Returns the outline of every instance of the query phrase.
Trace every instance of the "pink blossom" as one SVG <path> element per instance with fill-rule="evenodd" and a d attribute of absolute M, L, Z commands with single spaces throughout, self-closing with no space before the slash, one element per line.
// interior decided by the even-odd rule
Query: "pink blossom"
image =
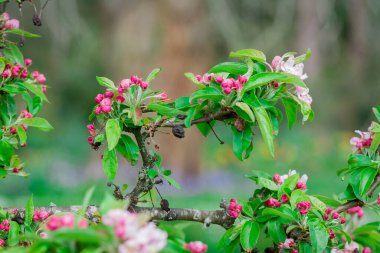
<path fill-rule="evenodd" d="M 293 247 L 294 245 L 294 239 L 290 238 L 287 238 L 283 244 L 283 248 L 289 249 Z"/>
<path fill-rule="evenodd" d="M 214 79 L 217 83 L 221 84 L 222 83 L 224 79 L 223 76 L 219 76 Z"/>
<path fill-rule="evenodd" d="M 82 218 L 82 219 L 79 220 L 78 227 L 81 228 L 87 228 L 88 227 L 88 223 L 87 219 Z"/>
<path fill-rule="evenodd" d="M 280 175 L 278 174 L 274 174 L 272 180 L 273 178 L 273 180 L 277 185 L 281 185 L 283 182 Z"/>
<path fill-rule="evenodd" d="M 295 64 L 295 60 L 294 56 L 290 56 L 285 62 L 283 60 L 280 64 L 280 67 L 281 71 L 292 74 L 297 76 L 302 80 L 304 80 L 308 78 L 307 74 L 304 74 L 303 71 L 304 65 L 303 63 Z"/>
<path fill-rule="evenodd" d="M 5 28 L 10 29 L 18 29 L 20 25 L 20 24 L 19 20 L 15 19 L 9 19 L 11 20 L 7 20 L 4 25 Z"/>
<path fill-rule="evenodd" d="M 2 74 L 2 75 L 5 79 L 9 77 L 10 76 L 10 72 L 9 69 L 5 69 Z"/>
<path fill-rule="evenodd" d="M 36 77 L 38 78 L 35 78 L 38 83 L 40 84 L 44 84 L 46 81 L 46 79 L 44 75 L 42 74 L 40 74 Z"/>
<path fill-rule="evenodd" d="M 33 71 L 31 74 L 34 79 L 35 79 L 41 74 L 37 71 Z"/>
<path fill-rule="evenodd" d="M 103 99 L 104 98 L 103 94 L 97 94 L 95 98 L 95 102 L 99 104 Z"/>
<path fill-rule="evenodd" d="M 114 94 L 112 91 L 107 91 L 104 93 L 104 97 L 107 98 L 111 98 L 109 99 L 113 98 Z"/>
<path fill-rule="evenodd" d="M 9 220 L 5 219 L 4 219 L 2 223 L 5 227 L 11 226 L 10 225 L 10 224 Z"/>
<path fill-rule="evenodd" d="M 164 100 L 168 99 L 168 95 L 164 92 L 160 94 L 159 95 L 159 99 Z"/>
<path fill-rule="evenodd" d="M 101 106 L 97 106 L 95 109 L 95 114 L 98 115 L 102 113 L 103 111 Z"/>
<path fill-rule="evenodd" d="M 308 88 L 304 88 L 300 86 L 295 86 L 295 93 L 301 101 L 302 101 L 309 105 L 312 103 L 312 98 L 309 94 L 309 90 Z"/>
<path fill-rule="evenodd" d="M 208 250 L 208 246 L 200 241 L 193 241 L 195 242 L 191 242 L 184 245 L 184 248 L 192 252 L 193 253 L 203 253 L 207 251 Z"/>
<path fill-rule="evenodd" d="M 240 75 L 238 78 L 239 83 L 243 85 L 244 84 L 246 83 L 248 79 L 246 78 L 248 77 Z"/>
<path fill-rule="evenodd" d="M 359 245 L 356 242 L 352 241 L 351 242 L 351 243 L 346 242 L 345 245 L 345 250 L 349 252 L 354 252 L 354 251 L 359 249 Z"/>
<path fill-rule="evenodd" d="M 4 240 L 0 238 L 0 247 L 3 247 L 5 245 L 5 241 Z"/>
<path fill-rule="evenodd" d="M 362 251 L 362 253 L 371 253 L 371 249 L 369 247 L 365 247 Z"/>
<path fill-rule="evenodd" d="M 306 201 L 302 201 L 296 204 L 296 208 L 299 210 L 300 214 L 304 215 L 308 213 L 308 212 L 311 207 L 311 203 L 310 203 Z"/>
<path fill-rule="evenodd" d="M 287 203 L 289 201 L 289 197 L 285 194 L 284 193 L 281 197 L 281 202 L 283 203 Z"/>
<path fill-rule="evenodd" d="M 28 72 L 25 68 L 24 70 L 22 70 L 20 77 L 20 78 L 24 79 L 28 77 Z"/>
<path fill-rule="evenodd" d="M 1 18 L 4 20 L 6 20 L 10 19 L 10 15 L 6 12 L 3 13 Z"/>
<path fill-rule="evenodd" d="M 100 105 L 102 109 L 103 112 L 108 113 L 112 110 L 112 101 L 108 98 L 104 98 L 100 103 Z"/>
<path fill-rule="evenodd" d="M 125 99 L 122 95 L 117 95 L 115 99 L 117 102 L 122 103 L 126 100 Z"/>
<path fill-rule="evenodd" d="M 147 82 L 141 81 L 140 83 L 140 87 L 143 89 L 147 89 L 149 87 L 149 83 Z"/>
<path fill-rule="evenodd" d="M 24 61 L 25 66 L 27 67 L 31 65 L 32 63 L 32 59 L 28 58 L 25 58 Z"/>
<path fill-rule="evenodd" d="M 132 81 L 129 79 L 124 79 L 122 80 L 121 80 L 119 84 L 120 84 L 119 89 L 120 87 L 123 91 L 124 93 L 124 90 L 128 89 L 132 84 Z"/>
<path fill-rule="evenodd" d="M 280 65 L 282 61 L 282 57 L 278 56 L 275 56 L 272 61 L 271 64 L 272 69 L 275 71 L 277 71 L 280 66 Z"/>
<path fill-rule="evenodd" d="M 61 228 L 63 224 L 62 223 L 62 219 L 60 217 L 56 216 L 51 216 L 49 220 L 47 221 L 46 226 L 48 230 L 53 231 Z"/>
<path fill-rule="evenodd" d="M 242 205 L 238 204 L 236 199 L 234 198 L 233 197 L 230 201 L 230 203 L 228 207 L 229 215 L 234 218 L 238 218 L 239 215 L 242 210 Z"/>
<path fill-rule="evenodd" d="M 340 218 L 340 214 L 336 212 L 334 212 L 333 214 L 332 212 L 332 217 L 333 219 L 337 219 Z"/>
<path fill-rule="evenodd" d="M 26 110 L 22 110 L 21 113 L 21 117 L 26 118 L 33 118 L 33 115 L 29 112 Z"/>
<path fill-rule="evenodd" d="M 61 217 L 62 226 L 68 228 L 73 228 L 75 223 L 75 218 L 73 214 L 69 213 L 64 215 Z"/>
<path fill-rule="evenodd" d="M 142 81 L 138 76 L 134 75 L 132 75 L 130 79 L 132 83 L 136 84 L 140 84 Z"/>
<path fill-rule="evenodd" d="M 48 234 L 45 232 L 41 232 L 39 235 L 39 237 L 43 239 L 47 239 L 48 238 Z"/>

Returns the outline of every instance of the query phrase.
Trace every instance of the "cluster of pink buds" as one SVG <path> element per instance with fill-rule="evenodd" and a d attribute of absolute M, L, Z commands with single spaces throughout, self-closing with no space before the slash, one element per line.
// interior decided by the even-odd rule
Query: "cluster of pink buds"
<path fill-rule="evenodd" d="M 341 218 L 341 215 L 339 213 L 335 212 L 332 213 L 332 208 L 328 207 L 328 209 L 327 207 L 323 216 L 325 220 L 328 220 L 330 218 L 329 216 L 331 213 L 331 218 L 334 219 L 340 219 L 339 222 L 341 224 L 347 223 L 345 222 L 347 221 L 343 218 Z"/>
<path fill-rule="evenodd" d="M 9 230 L 10 223 L 9 220 L 5 219 L 0 223 L 0 231 L 4 231 L 8 232 Z"/>
<path fill-rule="evenodd" d="M 18 29 L 20 27 L 20 23 L 19 20 L 15 19 L 10 19 L 10 15 L 6 12 L 4 12 L 0 17 L 1 21 L 5 21 L 4 25 L 0 28 L 1 29 Z"/>
<path fill-rule="evenodd" d="M 46 80 L 45 76 L 37 71 L 33 71 L 31 74 L 33 78 L 34 78 L 36 82 L 40 84 L 44 84 L 46 81 Z"/>
<path fill-rule="evenodd" d="M 203 253 L 207 252 L 208 248 L 209 247 L 205 244 L 199 241 L 193 241 L 195 242 L 191 242 L 184 245 L 184 248 L 192 252 L 193 253 Z"/>
<path fill-rule="evenodd" d="M 311 203 L 306 201 L 302 201 L 296 204 L 296 208 L 299 210 L 300 214 L 305 215 L 306 215 L 311 207 Z"/>
<path fill-rule="evenodd" d="M 279 244 L 279 248 L 288 249 L 292 249 L 295 245 L 294 239 L 290 238 L 287 238 L 284 242 L 280 242 Z M 292 253 L 298 253 L 298 252 L 295 248 L 294 250 L 293 248 Z"/>
<path fill-rule="evenodd" d="M 223 89 L 224 93 L 229 94 L 231 93 L 233 89 L 240 91 L 245 83 L 247 82 L 247 77 L 243 76 L 240 75 L 237 80 L 236 80 L 232 78 L 226 78 L 226 80 L 223 76 L 219 76 L 214 79 L 215 81 L 216 82 L 220 84 Z"/>
<path fill-rule="evenodd" d="M 277 208 L 281 206 L 281 202 L 280 202 L 277 200 L 273 198 L 271 198 L 267 199 L 264 203 L 264 205 L 268 207 L 272 207 Z"/>
<path fill-rule="evenodd" d="M 350 139 L 350 144 L 354 146 L 352 150 L 359 154 L 363 153 L 363 149 L 368 148 L 371 146 L 374 136 L 372 136 L 370 132 L 371 128 L 371 125 L 368 130 L 368 132 L 364 132 L 357 130 L 354 132 L 360 135 L 360 139 L 359 137 L 354 137 Z"/>
<path fill-rule="evenodd" d="M 22 110 L 20 116 L 23 118 L 33 118 L 33 116 L 30 112 L 26 110 Z"/>
<path fill-rule="evenodd" d="M 293 175 L 295 175 L 297 172 L 294 170 L 290 170 L 289 173 L 284 175 L 274 174 L 272 180 L 278 185 L 282 185 L 286 179 Z M 296 186 L 297 189 L 306 190 L 307 188 L 306 184 L 308 180 L 308 176 L 305 174 L 303 174 L 297 183 Z"/>
<path fill-rule="evenodd" d="M 214 75 L 215 74 L 210 74 L 206 73 L 203 75 L 195 75 L 195 77 L 197 80 L 199 82 L 206 85 L 210 83 L 211 82 Z"/>
<path fill-rule="evenodd" d="M 0 247 L 3 247 L 5 245 L 5 241 L 4 240 L 0 238 Z"/>
<path fill-rule="evenodd" d="M 89 132 L 88 142 L 89 144 L 93 144 L 94 142 L 94 138 L 96 133 L 96 129 L 94 124 L 89 124 L 88 123 L 87 128 Z"/>
<path fill-rule="evenodd" d="M 112 100 L 110 100 L 114 97 L 114 93 L 111 91 L 107 91 L 103 94 L 97 94 L 95 98 L 95 102 L 98 104 L 99 104 L 95 109 L 95 114 L 98 115 L 102 113 L 108 113 L 112 111 Z"/>
<path fill-rule="evenodd" d="M 48 221 L 46 223 L 46 228 L 50 231 L 54 231 L 63 228 L 73 228 L 75 224 L 75 217 L 73 214 L 69 213 L 62 216 L 57 216 L 55 215 L 50 217 Z M 78 228 L 86 228 L 88 227 L 88 223 L 86 219 L 82 218 L 81 218 L 78 223 Z"/>
<path fill-rule="evenodd" d="M 228 207 L 228 211 L 230 216 L 236 219 L 239 215 L 242 210 L 242 205 L 238 204 L 236 199 L 234 198 L 233 197 L 230 201 L 230 203 Z"/>
<path fill-rule="evenodd" d="M 10 131 L 12 135 L 16 134 L 17 131 L 15 127 L 11 127 L 10 130 Z M 25 131 L 26 133 L 28 130 L 28 126 L 23 124 L 18 125 L 21 126 Z"/>
<path fill-rule="evenodd" d="M 33 216 L 33 220 L 36 222 L 46 220 L 49 216 L 49 215 L 48 211 L 44 210 L 39 210 L 38 212 L 38 210 L 34 212 Z"/>
<path fill-rule="evenodd" d="M 331 239 L 335 239 L 336 237 L 336 235 L 333 230 L 329 230 L 328 234 L 329 232 L 329 238 Z"/>
<path fill-rule="evenodd" d="M 364 212 L 362 208 L 359 206 L 355 206 L 357 207 L 354 207 L 347 209 L 346 213 L 350 214 L 354 214 L 357 213 L 357 217 L 360 219 L 364 216 Z"/>
<path fill-rule="evenodd" d="M 142 79 L 135 75 L 132 75 L 129 79 L 125 79 L 121 80 L 119 84 L 118 91 L 120 94 L 124 93 L 127 89 L 133 85 L 139 85 L 143 90 L 147 89 L 150 85 L 149 82 L 146 82 L 142 80 Z"/>

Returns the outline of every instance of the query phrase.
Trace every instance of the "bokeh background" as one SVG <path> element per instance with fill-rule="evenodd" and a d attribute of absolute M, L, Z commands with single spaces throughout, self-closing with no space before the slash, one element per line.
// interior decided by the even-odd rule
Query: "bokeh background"
<path fill-rule="evenodd" d="M 145 77 L 154 67 L 163 67 L 162 72 L 152 85 L 165 90 L 173 99 L 196 90 L 194 85 L 183 76 L 184 72 L 203 73 L 218 62 L 228 60 L 228 52 L 244 48 L 255 48 L 266 52 L 268 59 L 288 51 L 305 52 L 307 48 L 312 48 L 313 56 L 306 64 L 315 115 L 314 122 L 303 125 L 299 122 L 294 129 L 288 130 L 285 121 L 276 142 L 276 157 L 272 160 L 258 134 L 251 158 L 242 163 L 234 157 L 230 144 L 232 138 L 222 125 L 215 128 L 226 144 L 220 146 L 214 136 L 205 139 L 194 129 L 186 130 L 186 138 L 179 140 L 163 132 L 159 137 L 160 151 L 164 157 L 164 165 L 171 170 L 184 188 L 180 191 L 164 186 L 160 187 L 162 194 L 171 201 L 171 206 L 203 208 L 217 208 L 221 198 L 248 198 L 256 186 L 243 177 L 253 169 L 282 174 L 293 168 L 309 175 L 309 192 L 331 195 L 343 191 L 345 183 L 336 176 L 335 171 L 343 167 L 351 148 L 348 142 L 355 129 L 365 130 L 371 121 L 371 106 L 379 105 L 380 83 L 380 2 L 376 0 L 282 0 L 265 1 L 253 0 L 84 0 L 50 0 L 42 15 L 42 27 L 34 27 L 32 23 L 33 7 L 26 3 L 23 7 L 23 23 L 27 30 L 41 34 L 41 38 L 27 40 L 23 49 L 25 56 L 33 59 L 33 67 L 46 74 L 50 88 L 48 94 L 51 103 L 46 105 L 41 113 L 54 125 L 54 131 L 43 133 L 30 129 L 27 148 L 22 150 L 22 157 L 31 176 L 27 178 L 14 177 L 1 182 L 0 206 L 23 206 L 32 193 L 37 205 L 67 205 L 81 203 L 84 192 L 93 185 L 97 186 L 92 202 L 96 204 L 100 202 L 105 192 L 110 190 L 103 175 L 100 157 L 101 151 L 96 152 L 88 146 L 86 124 L 97 93 L 102 91 L 95 81 L 96 75 L 109 77 L 116 82 L 133 74 Z M 214 245 L 222 231 L 216 227 L 196 233 L 202 225 L 194 224 L 185 228 L 190 239 L 201 239 Z M 118 184 L 134 185 L 136 168 L 120 161 Z M 13 17 L 19 18 L 18 7 L 10 5 L 9 11 Z M 212 245 L 209 252 L 219 252 Z"/>

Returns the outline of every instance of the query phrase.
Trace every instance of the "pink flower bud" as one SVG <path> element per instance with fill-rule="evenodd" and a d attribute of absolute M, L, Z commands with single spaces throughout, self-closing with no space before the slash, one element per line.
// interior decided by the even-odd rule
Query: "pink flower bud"
<path fill-rule="evenodd" d="M 82 218 L 82 220 L 81 218 L 78 224 L 78 227 L 81 228 L 87 228 L 88 227 L 88 223 L 87 220 Z"/>
<path fill-rule="evenodd" d="M 273 81 L 272 85 L 273 85 L 274 88 L 278 88 L 279 87 L 279 83 L 277 81 Z"/>
<path fill-rule="evenodd" d="M 277 70 L 280 66 L 282 59 L 280 56 L 275 56 L 272 61 L 271 66 L 273 70 Z"/>
<path fill-rule="evenodd" d="M 114 232 L 116 236 L 117 237 L 121 239 L 124 239 L 126 233 L 125 228 L 124 226 L 117 225 L 116 227 L 115 225 Z"/>
<path fill-rule="evenodd" d="M 357 213 L 358 218 L 360 219 L 364 216 L 364 212 L 361 208 Z"/>
<path fill-rule="evenodd" d="M 122 103 L 126 100 L 125 99 L 122 95 L 117 95 L 115 99 L 117 102 Z"/>
<path fill-rule="evenodd" d="M 64 215 L 63 215 L 61 219 L 62 223 L 62 226 L 68 228 L 73 228 L 75 223 L 75 218 L 73 214 L 69 213 Z"/>
<path fill-rule="evenodd" d="M 15 19 L 9 19 L 11 20 L 7 20 L 4 25 L 5 28 L 10 29 L 18 29 L 20 25 L 20 24 L 19 20 Z"/>
<path fill-rule="evenodd" d="M 342 218 L 339 223 L 342 224 L 346 223 L 346 220 L 343 218 Z"/>
<path fill-rule="evenodd" d="M 280 175 L 278 174 L 274 174 L 272 180 L 273 178 L 273 180 L 277 185 L 281 185 L 283 183 Z"/>
<path fill-rule="evenodd" d="M 164 100 L 168 99 L 168 95 L 164 92 L 160 94 L 159 95 L 159 99 Z"/>
<path fill-rule="evenodd" d="M 12 171 L 15 173 L 19 173 L 19 169 L 15 167 L 15 169 L 14 167 Z"/>
<path fill-rule="evenodd" d="M 24 61 L 25 66 L 27 67 L 31 65 L 32 63 L 32 59 L 28 58 L 25 58 Z"/>
<path fill-rule="evenodd" d="M 102 107 L 101 106 L 97 106 L 95 109 L 95 114 L 98 115 L 102 113 L 103 111 L 102 112 Z"/>
<path fill-rule="evenodd" d="M 325 210 L 326 214 L 330 214 L 332 212 L 332 208 L 331 209 L 330 207 L 326 208 L 326 212 Z"/>
<path fill-rule="evenodd" d="M 281 202 L 280 202 L 276 200 L 275 205 L 276 209 L 277 208 L 281 206 Z"/>
<path fill-rule="evenodd" d="M 46 232 L 42 232 L 39 234 L 40 238 L 45 239 L 49 238 L 48 237 L 48 234 Z"/>
<path fill-rule="evenodd" d="M 225 94 L 226 92 L 227 96 L 229 94 L 233 91 L 232 90 L 231 88 L 224 88 L 223 90 Z"/>
<path fill-rule="evenodd" d="M 132 84 L 132 81 L 129 79 L 124 79 L 120 81 L 120 84 L 119 89 L 120 87 L 123 91 L 124 93 L 124 90 L 128 89 Z"/>
<path fill-rule="evenodd" d="M 113 98 L 114 94 L 112 91 L 107 91 L 104 93 L 104 97 L 107 98 Z"/>
<path fill-rule="evenodd" d="M 20 78 L 24 79 L 28 77 L 28 72 L 25 68 L 21 73 Z"/>
<path fill-rule="evenodd" d="M 1 18 L 5 21 L 9 19 L 10 19 L 10 15 L 6 12 L 3 13 Z"/>
<path fill-rule="evenodd" d="M 38 215 L 39 214 L 35 212 L 33 215 L 33 218 L 34 222 L 38 222 L 40 219 Z"/>
<path fill-rule="evenodd" d="M 48 211 L 44 210 L 41 210 L 37 212 L 37 213 L 39 220 L 46 220 L 49 216 L 49 215 Z"/>
<path fill-rule="evenodd" d="M 21 113 L 21 117 L 26 118 L 33 118 L 33 115 L 29 112 L 26 110 L 22 110 Z"/>
<path fill-rule="evenodd" d="M 134 75 L 132 75 L 130 79 L 132 82 L 132 83 L 136 84 L 140 84 L 142 81 L 138 76 Z"/>
<path fill-rule="evenodd" d="M 112 102 L 109 98 L 105 98 L 100 102 L 100 106 L 104 107 L 109 106 L 113 105 L 112 104 Z"/>
<path fill-rule="evenodd" d="M 104 98 L 103 94 L 97 94 L 95 98 L 95 102 L 99 104 L 103 99 Z"/>
<path fill-rule="evenodd" d="M 329 216 L 327 213 L 326 214 L 325 212 L 323 216 L 324 220 L 328 220 Z"/>
<path fill-rule="evenodd" d="M 10 72 L 9 69 L 5 69 L 2 74 L 2 75 L 5 79 L 9 77 L 10 76 Z"/>
<path fill-rule="evenodd" d="M 191 242 L 184 245 L 184 248 L 188 250 L 193 253 L 204 253 L 208 250 L 208 246 L 199 241 L 193 241 L 195 242 Z"/>
<path fill-rule="evenodd" d="M 305 183 L 299 181 L 298 183 L 297 181 L 296 188 L 299 189 L 306 190 L 306 188 L 307 188 Z"/>
<path fill-rule="evenodd" d="M 294 249 L 293 248 L 292 253 L 298 253 L 298 250 Z"/>
<path fill-rule="evenodd" d="M 46 79 L 44 75 L 43 74 L 39 74 L 36 79 L 36 81 L 40 84 L 44 84 L 46 81 Z"/>
<path fill-rule="evenodd" d="M 20 124 L 20 125 L 24 130 L 26 133 L 28 130 L 28 126 L 24 124 Z"/>
<path fill-rule="evenodd" d="M 13 136 L 16 132 L 16 128 L 15 127 L 11 127 L 10 130 L 10 131 Z"/>
<path fill-rule="evenodd" d="M 245 84 L 247 81 L 247 77 L 240 75 L 238 78 L 239 83 L 241 84 Z"/>
<path fill-rule="evenodd" d="M 2 223 L 5 227 L 11 226 L 10 225 L 10 224 L 9 220 L 5 219 L 4 219 Z"/>
<path fill-rule="evenodd" d="M 15 67 L 13 67 L 11 71 L 12 78 L 13 77 L 18 77 L 20 71 L 21 70 Z"/>
<path fill-rule="evenodd" d="M 215 78 L 215 81 L 220 84 L 224 81 L 224 80 L 223 76 L 219 76 Z"/>
<path fill-rule="evenodd" d="M 42 90 L 45 95 L 47 92 L 47 88 L 44 84 L 42 87 Z"/>
<path fill-rule="evenodd" d="M 340 217 L 339 213 L 335 212 L 332 214 L 332 218 L 335 219 L 341 218 Z"/>
<path fill-rule="evenodd" d="M 62 223 L 62 219 L 60 217 L 56 216 L 51 216 L 49 220 L 47 221 L 46 226 L 48 230 L 53 231 L 54 231 L 61 228 L 63 224 Z"/>
<path fill-rule="evenodd" d="M 277 201 L 273 198 L 270 198 L 268 199 L 263 203 L 268 207 L 274 207 L 275 206 Z"/>
<path fill-rule="evenodd" d="M 149 83 L 147 82 L 141 81 L 140 86 L 142 89 L 147 89 L 149 87 Z"/>
<path fill-rule="evenodd" d="M 37 71 L 33 71 L 31 74 L 34 79 L 35 79 L 39 76 L 39 72 Z"/>
<path fill-rule="evenodd" d="M 202 76 L 198 74 L 196 76 L 195 74 L 195 79 L 196 77 L 197 81 L 201 82 L 202 80 Z"/>
<path fill-rule="evenodd" d="M 0 238 L 0 247 L 3 247 L 5 245 L 5 241 L 4 240 Z"/>
<path fill-rule="evenodd" d="M 363 253 L 371 253 L 371 249 L 369 247 L 365 247 L 362 252 Z"/>
<path fill-rule="evenodd" d="M 380 206 L 380 192 L 378 195 L 377 202 L 378 206 Z"/>
<path fill-rule="evenodd" d="M 94 143 L 94 138 L 91 136 L 89 136 L 87 140 L 88 141 L 88 145 L 89 143 L 90 145 Z"/>
<path fill-rule="evenodd" d="M 281 202 L 283 203 L 287 203 L 289 200 L 288 196 L 285 194 L 284 193 L 281 197 Z"/>

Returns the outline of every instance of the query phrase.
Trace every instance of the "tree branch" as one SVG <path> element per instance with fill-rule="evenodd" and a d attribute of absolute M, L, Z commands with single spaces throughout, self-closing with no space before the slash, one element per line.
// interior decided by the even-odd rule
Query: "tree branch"
<path fill-rule="evenodd" d="M 202 123 L 206 123 L 210 122 L 214 120 L 222 120 L 235 117 L 234 116 L 234 113 L 230 111 L 221 111 L 214 114 L 210 114 L 202 118 L 191 121 L 191 125 L 199 124 Z M 168 122 L 170 123 L 165 123 L 160 125 L 159 127 L 168 127 L 181 126 L 185 126 L 184 123 L 185 122 L 172 123 Z"/>
<path fill-rule="evenodd" d="M 380 173 L 378 173 L 375 178 L 374 181 L 374 182 L 369 189 L 367 194 L 369 198 L 370 197 L 371 198 L 372 197 L 374 192 L 380 185 Z"/>

